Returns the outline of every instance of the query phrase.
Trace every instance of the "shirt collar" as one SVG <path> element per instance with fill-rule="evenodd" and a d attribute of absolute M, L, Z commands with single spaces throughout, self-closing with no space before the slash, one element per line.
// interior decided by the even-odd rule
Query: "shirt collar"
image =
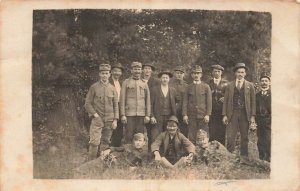
<path fill-rule="evenodd" d="M 219 84 L 221 80 L 221 78 L 218 79 L 214 78 L 213 77 L 214 83 Z"/>
<path fill-rule="evenodd" d="M 242 82 L 241 83 L 241 85 L 244 83 L 245 79 L 243 78 L 240 80 L 236 79 L 236 83 L 235 83 L 237 87 L 238 81 Z"/>
<path fill-rule="evenodd" d="M 261 88 L 262 95 L 266 95 L 268 92 L 270 88 L 268 87 L 266 88 Z"/>
<path fill-rule="evenodd" d="M 201 84 L 201 80 L 197 81 L 193 81 L 194 84 Z"/>
<path fill-rule="evenodd" d="M 109 82 L 108 80 L 105 84 L 102 80 L 100 80 L 100 84 L 104 85 L 108 85 L 109 83 Z"/>

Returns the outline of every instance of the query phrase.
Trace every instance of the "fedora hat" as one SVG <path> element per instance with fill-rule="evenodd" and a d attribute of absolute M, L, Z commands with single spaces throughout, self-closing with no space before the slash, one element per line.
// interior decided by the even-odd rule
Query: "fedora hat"
<path fill-rule="evenodd" d="M 162 75 L 165 74 L 169 75 L 170 79 L 171 77 L 172 79 L 173 75 L 169 70 L 165 70 L 161 72 L 158 74 L 158 76 L 160 79 Z"/>
<path fill-rule="evenodd" d="M 237 69 L 241 68 L 245 68 L 247 72 L 248 68 L 249 67 L 246 67 L 245 63 L 237 63 L 234 67 L 233 69 L 234 73 Z"/>
<path fill-rule="evenodd" d="M 151 68 L 154 72 L 156 69 L 155 64 L 154 66 L 154 62 L 148 62 L 144 64 L 143 64 L 142 68 L 144 68 L 146 66 L 152 67 Z"/>
<path fill-rule="evenodd" d="M 262 72 L 260 76 L 260 80 L 263 78 L 269 78 L 267 79 L 271 80 L 270 75 L 266 72 Z"/>

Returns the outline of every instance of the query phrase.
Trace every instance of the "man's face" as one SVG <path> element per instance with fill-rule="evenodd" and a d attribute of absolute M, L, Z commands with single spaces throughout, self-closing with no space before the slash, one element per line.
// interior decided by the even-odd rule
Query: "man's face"
<path fill-rule="evenodd" d="M 131 72 L 133 76 L 134 77 L 139 79 L 142 71 L 140 67 L 133 67 L 131 71 Z"/>
<path fill-rule="evenodd" d="M 170 79 L 169 75 L 165 74 L 164 73 L 161 77 L 161 84 L 163 85 L 167 85 L 169 83 Z"/>
<path fill-rule="evenodd" d="M 196 144 L 200 146 L 206 146 L 207 145 L 209 140 L 206 133 L 199 133 L 198 131 L 197 135 Z"/>
<path fill-rule="evenodd" d="M 183 80 L 184 74 L 183 72 L 179 71 L 175 71 L 174 73 L 174 77 L 179 80 Z"/>
<path fill-rule="evenodd" d="M 174 135 L 176 134 L 178 127 L 177 123 L 173 121 L 168 121 L 167 124 L 167 129 L 169 133 L 169 134 Z"/>
<path fill-rule="evenodd" d="M 235 72 L 235 74 L 236 78 L 240 80 L 244 78 L 246 75 L 246 69 L 244 68 L 238 68 Z"/>
<path fill-rule="evenodd" d="M 110 71 L 100 71 L 99 74 L 100 80 L 104 82 L 107 82 L 110 76 Z"/>
<path fill-rule="evenodd" d="M 261 78 L 260 82 L 261 86 L 261 87 L 265 89 L 265 88 L 269 88 L 270 86 L 270 80 L 268 78 L 265 77 Z"/>
<path fill-rule="evenodd" d="M 217 79 L 221 78 L 222 72 L 223 71 L 218 69 L 214 69 L 213 68 L 212 73 L 213 78 Z"/>
<path fill-rule="evenodd" d="M 152 72 L 152 68 L 149 66 L 144 66 L 143 68 L 143 72 L 144 76 L 151 76 Z"/>
<path fill-rule="evenodd" d="M 142 148 L 145 144 L 145 142 L 144 138 L 138 138 L 140 139 L 135 139 L 133 142 L 135 148 L 139 149 Z"/>
<path fill-rule="evenodd" d="M 201 77 L 202 77 L 202 73 L 200 72 L 193 72 L 191 75 L 194 81 L 200 81 Z"/>
<path fill-rule="evenodd" d="M 112 75 L 114 79 L 119 79 L 122 74 L 122 70 L 119 68 L 113 68 L 111 72 L 111 76 Z"/>

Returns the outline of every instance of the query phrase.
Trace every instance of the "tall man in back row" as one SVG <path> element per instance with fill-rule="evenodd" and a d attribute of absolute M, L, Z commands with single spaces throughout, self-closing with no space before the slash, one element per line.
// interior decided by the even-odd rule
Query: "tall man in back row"
<path fill-rule="evenodd" d="M 211 68 L 212 69 L 211 73 L 213 78 L 208 83 L 211 89 L 212 93 L 212 112 L 211 117 L 209 123 L 209 140 L 210 142 L 216 140 L 225 146 L 225 130 L 226 130 L 222 121 L 223 116 L 222 115 L 222 110 L 224 99 L 225 89 L 227 85 L 228 81 L 223 78 L 222 77 L 222 73 L 225 69 L 220 65 L 212 65 Z"/>
<path fill-rule="evenodd" d="M 196 64 L 192 70 L 191 75 L 194 81 L 188 87 L 183 100 L 183 119 L 186 124 L 188 124 L 188 137 L 192 143 L 196 144 L 196 135 L 198 130 L 201 129 L 205 130 L 207 132 L 209 131 L 208 126 L 208 122 L 209 122 L 212 109 L 212 99 L 211 90 L 209 86 L 205 83 L 201 81 L 202 73 L 202 68 Z"/>
<path fill-rule="evenodd" d="M 120 110 L 121 120 L 123 124 L 126 124 L 124 138 L 124 143 L 131 143 L 134 133 L 144 133 L 145 124 L 149 123 L 150 119 L 151 112 L 150 97 L 150 92 L 147 83 L 141 80 L 142 66 L 141 62 L 132 62 L 131 66 L 131 70 L 132 76 L 124 81 L 122 85 L 121 91 L 120 102 Z"/>
<path fill-rule="evenodd" d="M 256 101 L 254 85 L 250 82 L 244 79 L 248 70 L 248 69 L 244 63 L 237 63 L 234 68 L 235 76 L 235 80 L 230 83 L 225 90 L 225 94 L 222 115 L 223 113 L 223 121 L 225 125 L 227 125 L 226 129 L 227 141 L 227 147 L 228 151 L 233 152 L 235 148 L 235 145 L 237 133 L 239 131 L 241 135 L 241 142 L 240 155 L 246 157 L 248 156 L 248 131 L 250 123 L 255 123 L 256 105 Z"/>

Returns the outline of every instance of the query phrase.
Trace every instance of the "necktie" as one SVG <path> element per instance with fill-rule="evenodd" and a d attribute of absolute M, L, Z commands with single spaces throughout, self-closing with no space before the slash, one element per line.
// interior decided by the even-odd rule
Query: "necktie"
<path fill-rule="evenodd" d="M 237 87 L 239 91 L 241 88 L 241 81 L 238 81 Z"/>

